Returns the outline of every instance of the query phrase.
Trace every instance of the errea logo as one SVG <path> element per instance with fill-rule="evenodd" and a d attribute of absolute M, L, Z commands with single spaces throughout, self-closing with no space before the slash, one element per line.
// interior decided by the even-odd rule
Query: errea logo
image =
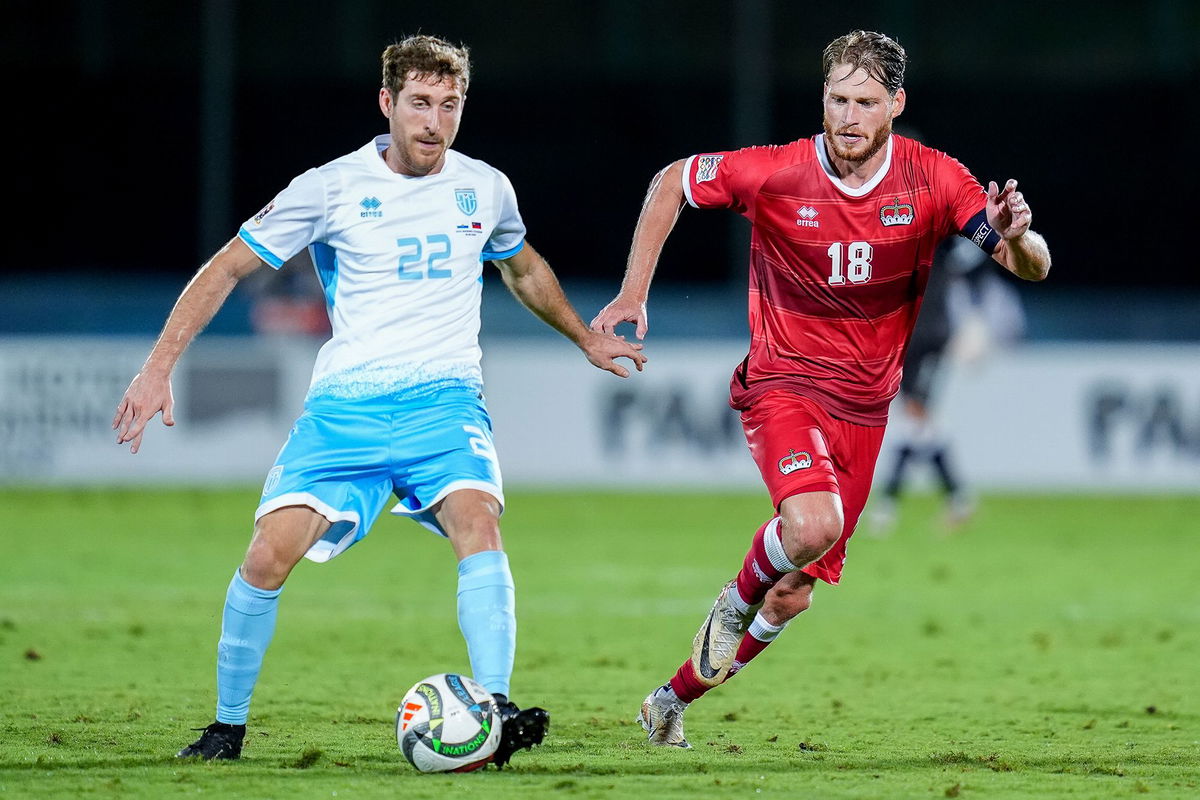
<path fill-rule="evenodd" d="M 816 219 L 818 212 L 815 208 L 805 205 L 796 210 L 797 218 L 796 223 L 798 226 L 816 228 L 821 224 Z"/>
<path fill-rule="evenodd" d="M 382 213 L 379 209 L 382 204 L 378 197 L 370 196 L 362 199 L 359 204 L 363 211 L 360 212 L 360 218 L 382 218 Z"/>

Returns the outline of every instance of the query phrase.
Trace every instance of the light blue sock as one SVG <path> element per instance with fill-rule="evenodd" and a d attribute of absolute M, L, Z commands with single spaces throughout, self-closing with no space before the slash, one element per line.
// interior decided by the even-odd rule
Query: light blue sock
<path fill-rule="evenodd" d="M 226 724 L 246 724 L 252 694 L 262 663 L 265 652 L 273 634 L 277 617 L 278 599 L 282 589 L 264 590 L 248 584 L 242 577 L 238 569 L 228 588 L 222 623 L 222 632 L 218 647 L 217 674 L 218 697 L 216 719 Z"/>
<path fill-rule="evenodd" d="M 492 693 L 508 694 L 515 653 L 516 631 L 514 586 L 506 554 L 502 551 L 483 551 L 464 558 L 458 565 L 458 621 L 466 642 L 474 679 Z"/>

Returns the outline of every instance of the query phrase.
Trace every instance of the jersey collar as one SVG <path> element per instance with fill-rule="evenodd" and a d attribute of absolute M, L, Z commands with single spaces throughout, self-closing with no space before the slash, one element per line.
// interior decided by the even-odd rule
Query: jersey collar
<path fill-rule="evenodd" d="M 821 133 L 815 137 L 814 142 L 817 157 L 825 175 L 838 190 L 851 197 L 861 197 L 866 195 L 876 187 L 888 173 L 892 159 L 894 136 L 888 136 L 885 159 L 875 174 L 865 183 L 861 187 L 854 188 L 847 186 L 835 172 L 829 160 L 825 144 L 825 134 Z"/>

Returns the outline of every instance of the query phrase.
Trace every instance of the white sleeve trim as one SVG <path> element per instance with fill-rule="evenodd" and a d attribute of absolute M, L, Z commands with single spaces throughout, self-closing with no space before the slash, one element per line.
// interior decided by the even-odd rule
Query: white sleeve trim
<path fill-rule="evenodd" d="M 689 205 L 695 208 L 699 208 L 692 196 L 691 185 L 689 178 L 691 172 L 691 168 L 696 156 L 694 155 L 688 157 L 685 162 L 682 177 L 682 186 L 685 198 Z"/>

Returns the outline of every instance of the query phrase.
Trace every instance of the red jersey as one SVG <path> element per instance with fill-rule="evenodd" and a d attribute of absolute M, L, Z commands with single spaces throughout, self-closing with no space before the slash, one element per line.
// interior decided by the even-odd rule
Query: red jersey
<path fill-rule="evenodd" d="M 905 351 L 917 316 L 937 244 L 949 234 L 960 232 L 991 254 L 1000 238 L 987 226 L 984 189 L 961 163 L 912 139 L 891 135 L 886 146 L 886 159 L 876 175 L 860 188 L 849 188 L 832 172 L 822 134 L 792 143 L 693 156 L 686 161 L 683 182 L 687 202 L 698 208 L 732 208 L 752 221 L 749 302 L 750 351 L 731 381 L 731 406 L 742 410 L 770 390 L 786 389 L 817 401 L 833 416 L 863 425 L 885 425 L 889 403 L 898 391 Z"/>

